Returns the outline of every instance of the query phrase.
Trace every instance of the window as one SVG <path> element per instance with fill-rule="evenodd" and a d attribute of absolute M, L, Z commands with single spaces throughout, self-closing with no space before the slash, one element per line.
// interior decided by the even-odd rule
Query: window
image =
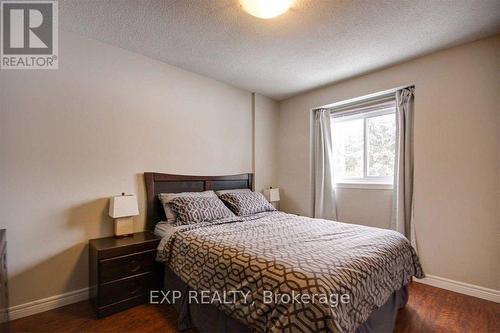
<path fill-rule="evenodd" d="M 346 112 L 332 113 L 332 132 L 334 175 L 336 183 L 373 184 L 392 184 L 393 180 L 395 151 L 395 108 L 392 104 L 369 109 L 376 111 L 359 112 Z"/>

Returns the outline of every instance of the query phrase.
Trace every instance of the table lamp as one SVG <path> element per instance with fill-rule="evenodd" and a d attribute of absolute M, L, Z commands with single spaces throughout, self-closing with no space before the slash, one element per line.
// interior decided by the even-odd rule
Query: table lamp
<path fill-rule="evenodd" d="M 269 202 L 274 205 L 280 201 L 280 197 L 279 188 L 272 188 L 271 186 L 271 188 L 264 190 L 264 195 Z"/>
<path fill-rule="evenodd" d="M 115 196 L 110 199 L 109 216 L 115 219 L 114 222 L 114 233 L 116 237 L 122 237 L 130 235 L 134 233 L 133 216 L 139 215 L 137 200 L 136 195 L 126 195 L 123 193 L 119 196 Z"/>

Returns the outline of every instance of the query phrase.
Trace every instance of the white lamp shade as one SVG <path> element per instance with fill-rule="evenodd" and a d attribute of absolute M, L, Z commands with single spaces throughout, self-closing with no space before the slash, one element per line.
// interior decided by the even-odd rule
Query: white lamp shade
<path fill-rule="evenodd" d="M 116 218 L 124 217 L 135 216 L 139 214 L 138 208 L 137 199 L 135 195 L 121 195 L 119 196 L 115 196 L 110 199 L 109 216 Z"/>
<path fill-rule="evenodd" d="M 280 201 L 280 199 L 279 188 L 273 188 L 265 190 L 264 191 L 264 195 L 269 202 L 276 202 Z"/>

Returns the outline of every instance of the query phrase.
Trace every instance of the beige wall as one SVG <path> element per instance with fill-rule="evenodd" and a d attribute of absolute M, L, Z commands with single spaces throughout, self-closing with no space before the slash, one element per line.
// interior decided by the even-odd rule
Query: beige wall
<path fill-rule="evenodd" d="M 275 101 L 269 98 L 259 94 L 255 94 L 254 100 L 255 110 L 254 114 L 255 130 L 255 190 L 260 192 L 264 189 L 271 187 L 277 187 L 277 157 L 279 114 L 279 104 Z"/>
<path fill-rule="evenodd" d="M 416 84 L 415 107 L 415 216 L 419 251 L 424 268 L 428 274 L 496 289 L 500 289 L 499 230 L 500 219 L 499 204 L 500 112 L 498 103 L 499 85 L 499 58 L 498 48 L 500 37 L 498 36 L 436 53 L 379 71 L 296 96 L 280 103 L 279 184 L 282 189 L 282 209 L 296 213 L 310 215 L 312 211 L 310 166 L 311 140 L 311 108 L 408 84 Z M 350 215 L 354 223 L 368 217 L 372 208 L 358 205 Z M 352 193 L 349 199 L 339 204 L 344 205 L 366 194 Z"/>
<path fill-rule="evenodd" d="M 144 222 L 144 187 L 141 174 L 145 171 L 210 175 L 252 172 L 252 94 L 127 51 L 61 31 L 60 38 L 60 69 L 52 71 L 0 71 L 0 78 L 0 195 L 1 215 L 0 228 L 8 228 L 8 261 L 11 306 L 87 287 L 87 239 L 112 235 L 112 222 L 107 216 L 108 197 L 123 192 L 138 194 L 141 214 L 136 220 L 135 230 L 142 230 Z M 259 157 L 256 162 L 257 173 L 273 169 L 274 148 L 268 148 L 263 144 L 276 136 L 273 120 L 276 126 L 275 103 L 260 96 L 256 130 L 261 141 L 257 142 Z M 272 173 L 265 173 L 262 177 L 256 176 L 260 187 L 272 183 Z"/>

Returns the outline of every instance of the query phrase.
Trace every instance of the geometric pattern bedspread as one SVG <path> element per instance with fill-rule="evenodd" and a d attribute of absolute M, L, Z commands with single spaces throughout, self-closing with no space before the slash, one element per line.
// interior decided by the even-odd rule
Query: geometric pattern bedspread
<path fill-rule="evenodd" d="M 166 263 L 193 291 L 209 291 L 215 295 L 233 295 L 228 302 L 226 298 L 214 299 L 214 305 L 227 314 L 259 332 L 352 332 L 369 317 L 372 312 L 385 303 L 392 293 L 408 283 L 413 275 L 421 279 L 424 274 L 415 251 L 404 236 L 395 231 L 298 216 L 279 212 L 265 212 L 246 217 L 233 217 L 213 222 L 176 227 L 177 231 L 163 238 L 159 246 L 158 260 Z"/>

